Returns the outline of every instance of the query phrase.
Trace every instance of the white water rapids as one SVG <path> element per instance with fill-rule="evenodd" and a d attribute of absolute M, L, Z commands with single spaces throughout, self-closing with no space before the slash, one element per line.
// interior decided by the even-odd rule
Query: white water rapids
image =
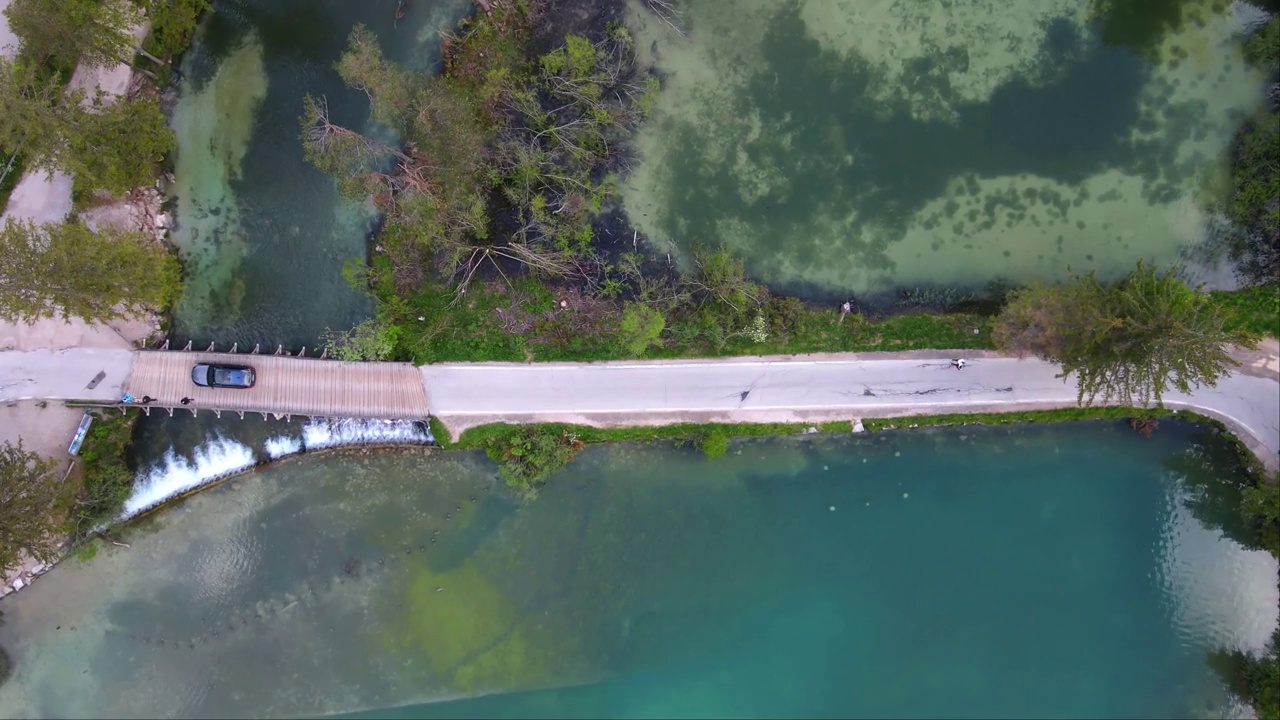
<path fill-rule="evenodd" d="M 399 420 L 336 420 L 314 419 L 301 426 L 299 435 L 278 435 L 265 441 L 260 452 L 241 442 L 221 435 L 211 437 L 195 449 L 191 459 L 169 450 L 160 461 L 139 473 L 133 494 L 126 502 L 119 519 L 125 520 L 154 507 L 173 497 L 262 463 L 269 462 L 308 450 L 367 444 L 426 444 L 434 441 L 424 423 Z"/>

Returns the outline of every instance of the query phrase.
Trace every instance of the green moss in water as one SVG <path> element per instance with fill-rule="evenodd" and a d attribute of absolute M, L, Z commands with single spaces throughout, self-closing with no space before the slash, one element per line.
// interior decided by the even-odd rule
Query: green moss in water
<path fill-rule="evenodd" d="M 531 661 L 528 641 L 515 606 L 471 563 L 465 563 L 447 572 L 437 572 L 425 563 L 408 568 L 402 618 L 384 631 L 384 639 L 399 654 L 413 664 L 423 664 L 435 678 L 449 681 L 459 692 L 472 693 L 481 690 L 533 688 L 547 682 L 546 665 Z"/>

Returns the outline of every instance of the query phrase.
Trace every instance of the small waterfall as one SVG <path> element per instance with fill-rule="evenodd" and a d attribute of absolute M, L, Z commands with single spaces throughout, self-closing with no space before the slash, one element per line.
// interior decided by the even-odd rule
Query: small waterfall
<path fill-rule="evenodd" d="M 302 445 L 309 450 L 348 445 L 373 444 L 423 444 L 435 441 L 426 427 L 422 422 L 399 420 L 364 420 L 344 419 L 340 420 L 312 420 L 302 427 Z"/>
<path fill-rule="evenodd" d="M 262 463 L 307 451 L 355 445 L 382 444 L 427 444 L 435 442 L 426 424 L 418 421 L 354 419 L 332 420 L 313 418 L 299 427 L 293 426 L 290 433 L 273 436 L 263 442 L 261 453 L 257 453 L 245 443 L 219 435 L 208 439 L 195 450 L 191 461 L 169 449 L 162 460 L 140 474 L 135 482 L 133 495 L 126 502 L 120 519 L 125 520 L 154 507 L 176 496 Z"/>
<path fill-rule="evenodd" d="M 264 450 L 271 459 L 277 459 L 300 452 L 303 448 L 302 441 L 300 438 L 285 435 L 273 437 L 267 440 L 264 444 Z"/>
<path fill-rule="evenodd" d="M 252 450 L 242 443 L 219 436 L 196 448 L 192 461 L 180 456 L 170 450 L 158 464 L 141 474 L 135 482 L 134 493 L 126 502 L 120 519 L 127 519 L 159 504 L 170 498 L 222 477 L 242 471 L 254 465 L 257 461 Z"/>

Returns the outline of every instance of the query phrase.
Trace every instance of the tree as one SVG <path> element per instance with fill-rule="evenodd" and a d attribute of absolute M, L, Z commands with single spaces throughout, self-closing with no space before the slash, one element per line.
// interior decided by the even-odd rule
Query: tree
<path fill-rule="evenodd" d="M 65 138 L 67 151 L 59 165 L 65 170 L 75 175 L 77 181 L 86 187 L 104 189 L 114 194 L 121 194 L 153 182 L 157 174 L 156 169 L 164 155 L 176 147 L 176 137 L 169 128 L 157 98 L 142 98 L 109 102 L 101 96 L 94 99 L 90 110 L 76 113 L 76 121 Z"/>
<path fill-rule="evenodd" d="M 164 154 L 176 147 L 176 138 L 169 129 L 157 98 L 112 101 L 101 94 L 87 100 L 82 90 L 64 94 L 56 83 L 39 77 L 31 68 L 0 60 L 0 105 L 6 109 L 0 115 L 0 147 L 21 148 L 28 166 L 67 172 L 76 176 L 77 183 L 88 188 L 102 188 L 118 194 L 152 182 L 157 164 Z"/>
<path fill-rule="evenodd" d="M 1263 477 L 1243 490 L 1243 511 L 1257 533 L 1258 544 L 1280 559 L 1280 471 L 1274 471 L 1270 477 Z"/>
<path fill-rule="evenodd" d="M 145 43 L 145 47 L 153 54 L 163 58 L 170 58 L 186 50 L 190 45 L 201 13 L 210 8 L 208 0 L 133 0 L 135 4 L 143 9 L 151 23 L 151 32 Z"/>
<path fill-rule="evenodd" d="M 658 342 L 666 322 L 664 316 L 659 311 L 641 303 L 628 302 L 623 312 L 618 331 L 618 340 L 628 357 L 639 357 L 650 347 Z"/>
<path fill-rule="evenodd" d="M 96 67 L 110 66 L 131 60 L 136 46 L 131 30 L 142 21 L 141 11 L 125 0 L 14 0 L 4 11 L 12 31 L 21 39 L 21 50 L 39 64 L 47 63 L 68 72 L 81 63 Z"/>
<path fill-rule="evenodd" d="M 348 48 L 336 65 L 339 74 L 350 87 L 363 91 L 370 99 L 373 118 L 402 132 L 412 111 L 415 90 L 421 83 L 421 79 L 384 58 L 376 35 L 363 24 L 358 24 L 352 31 L 348 40 Z"/>
<path fill-rule="evenodd" d="M 346 332 L 336 331 L 327 328 L 322 336 L 323 346 L 328 353 L 337 359 L 347 361 L 383 361 L 392 357 L 401 330 L 399 326 L 383 322 L 376 318 L 370 318 Z"/>
<path fill-rule="evenodd" d="M 67 488 L 54 473 L 55 463 L 24 449 L 20 440 L 17 445 L 7 442 L 0 446 L 0 575 L 18 566 L 20 556 L 26 554 L 41 562 L 49 562 L 57 556 L 54 541 L 68 529 L 66 519 L 67 501 L 71 498 Z"/>
<path fill-rule="evenodd" d="M 65 98 L 61 86 L 50 79 L 41 77 L 37 69 L 28 64 L 19 65 L 0 57 L 0 107 L 5 108 L 0 114 L 0 147 L 21 149 L 31 163 L 46 165 L 55 159 L 61 151 L 61 138 L 67 133 L 65 114 L 60 111 Z"/>
<path fill-rule="evenodd" d="M 95 232 L 77 223 L 41 225 L 9 219 L 0 230 L 0 319 L 34 322 L 35 318 L 52 314 L 64 317 L 78 317 L 88 321 L 106 321 L 167 307 L 175 301 L 180 287 L 180 267 L 176 258 L 162 247 L 149 242 L 142 233 L 109 229 Z"/>
<path fill-rule="evenodd" d="M 1063 287 L 1035 286 L 1013 293 L 1009 304 L 998 319 L 995 336 L 1004 348 L 1021 353 L 1032 352 L 1063 365 L 1063 377 L 1077 375 L 1080 402 L 1087 404 L 1098 401 L 1128 405 L 1162 404 L 1163 395 L 1170 387 L 1186 394 L 1201 386 L 1212 386 L 1238 364 L 1226 351 L 1230 344 L 1252 346 L 1253 340 L 1245 333 L 1226 329 L 1226 316 L 1205 292 L 1189 287 L 1170 272 L 1160 273 L 1140 262 L 1135 270 L 1119 282 L 1110 285 L 1099 282 L 1093 274 L 1076 278 L 1073 284 Z"/>
<path fill-rule="evenodd" d="M 993 339 L 998 347 L 1022 357 L 1033 355 L 1048 361 L 1060 362 L 1066 353 L 1066 338 L 1073 330 L 1074 324 L 1082 319 L 1076 311 L 1078 287 L 1072 284 L 1046 285 L 1037 283 L 1011 291 L 993 329 Z"/>

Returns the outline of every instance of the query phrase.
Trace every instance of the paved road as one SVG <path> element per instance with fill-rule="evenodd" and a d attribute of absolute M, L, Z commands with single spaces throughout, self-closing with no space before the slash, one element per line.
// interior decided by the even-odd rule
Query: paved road
<path fill-rule="evenodd" d="M 78 348 L 58 351 L 45 350 L 0 352 L 0 402 L 11 402 L 21 400 L 85 400 L 107 402 L 118 400 L 133 365 L 135 353 L 128 350 Z M 100 372 L 105 374 L 95 385 L 94 380 Z"/>
<path fill-rule="evenodd" d="M 602 425 L 654 424 L 682 420 L 702 421 L 811 422 L 920 414 L 1051 408 L 1075 405 L 1076 385 L 1057 377 L 1058 367 L 1041 361 L 996 357 L 971 357 L 963 371 L 951 368 L 948 355 L 910 352 L 909 357 L 840 356 L 709 361 L 604 363 L 584 365 L 562 364 L 459 364 L 422 367 L 430 409 L 456 434 L 469 427 L 489 422 L 561 421 Z M 1277 465 L 1280 452 L 1280 385 L 1273 373 L 1234 374 L 1212 389 L 1203 389 L 1190 398 L 1173 393 L 1164 398 L 1167 406 L 1194 408 L 1223 420 L 1256 439 L 1255 448 Z"/>
<path fill-rule="evenodd" d="M 971 354 L 966 369 L 951 368 L 948 355 L 930 351 L 912 353 L 728 359 L 713 361 L 639 362 L 580 364 L 445 364 L 420 367 L 429 409 L 455 433 L 486 422 L 560 421 L 598 425 L 637 425 L 686 421 L 807 422 L 936 413 L 1036 409 L 1075 405 L 1076 386 L 1057 377 L 1057 366 L 1034 360 L 1019 360 L 990 353 Z M 0 402 L 28 399 L 112 401 L 119 398 L 134 364 L 134 353 L 124 350 L 74 349 L 61 351 L 0 352 Z M 1192 408 L 1227 422 L 1271 465 L 1280 465 L 1280 376 L 1275 358 L 1260 357 L 1212 388 L 1203 388 L 1189 397 L 1174 393 L 1165 397 L 1167 406 Z M 99 371 L 106 374 L 93 389 L 87 388 Z M 182 363 L 182 382 L 186 383 L 187 364 Z"/>

